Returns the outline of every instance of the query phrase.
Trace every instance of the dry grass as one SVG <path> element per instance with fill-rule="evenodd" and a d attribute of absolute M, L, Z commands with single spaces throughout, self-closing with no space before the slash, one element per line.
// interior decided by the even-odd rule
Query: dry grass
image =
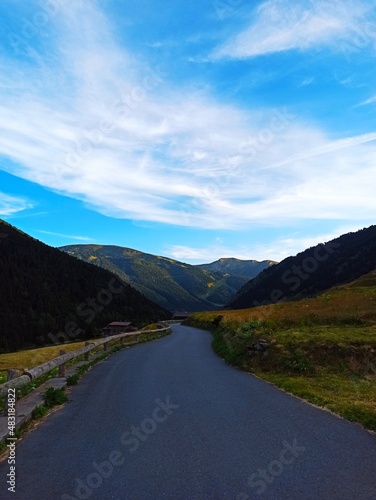
<path fill-rule="evenodd" d="M 333 323 L 347 323 L 361 321 L 376 322 L 376 294 L 367 294 L 360 292 L 362 290 L 338 289 L 335 291 L 324 294 L 319 297 L 292 302 L 282 303 L 240 310 L 218 311 L 199 313 L 194 314 L 196 318 L 206 320 L 214 319 L 217 315 L 223 315 L 225 319 L 238 324 L 248 321 L 254 320 L 282 322 L 287 324 L 300 323 L 305 320 L 311 321 L 314 320 L 328 324 Z"/>
<path fill-rule="evenodd" d="M 64 344 L 35 349 L 26 350 L 3 354 L 0 355 L 0 383 L 6 382 L 7 370 L 10 369 L 15 369 L 21 372 L 27 369 L 33 368 L 53 359 L 60 355 L 60 350 L 64 350 L 68 352 L 74 351 L 79 349 L 85 345 L 85 342 L 76 342 L 74 343 Z M 108 346 L 109 348 L 119 345 L 119 339 L 113 340 L 109 339 Z M 135 342 L 135 337 L 124 337 L 124 345 Z M 156 323 L 147 326 L 142 330 L 156 330 L 158 325 Z M 103 350 L 103 346 L 101 345 L 91 351 L 91 355 L 95 354 Z M 93 339 L 92 343 L 99 339 Z M 79 357 L 74 361 L 80 361 Z"/>
<path fill-rule="evenodd" d="M 157 330 L 158 328 L 158 323 L 154 323 L 150 324 L 142 328 L 141 331 L 146 331 Z"/>
<path fill-rule="evenodd" d="M 0 354 L 0 371 L 4 371 L 12 368 L 16 369 L 23 370 L 35 367 L 43 363 L 51 360 L 59 356 L 61 348 L 62 349 L 68 352 L 77 350 L 85 345 L 85 342 L 78 342 L 74 343 L 60 345 L 47 347 L 4 354 Z"/>

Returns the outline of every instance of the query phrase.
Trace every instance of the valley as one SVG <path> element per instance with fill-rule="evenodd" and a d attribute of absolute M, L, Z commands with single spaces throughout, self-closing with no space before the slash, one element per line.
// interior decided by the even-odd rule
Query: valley
<path fill-rule="evenodd" d="M 270 0 L 163 1 L 77 0 L 1 0 L 0 5 L 1 51 L 0 110 L 0 500 L 255 500 L 376 500 L 376 96 L 375 83 L 376 1 Z"/>
<path fill-rule="evenodd" d="M 224 258 L 210 264 L 190 265 L 168 258 L 149 254 L 128 248 L 113 246 L 91 245 L 71 245 L 60 248 L 66 253 L 86 262 L 94 264 L 113 273 L 162 307 L 174 311 L 183 310 L 192 312 L 220 308 L 230 301 L 238 290 L 246 283 L 265 269 L 275 264 L 272 260 L 259 262 L 252 260 L 247 261 L 230 258 Z"/>
<path fill-rule="evenodd" d="M 49 345 L 53 338 L 58 343 L 88 339 L 103 336 L 103 327 L 110 322 L 127 319 L 140 327 L 170 318 L 177 311 L 187 311 L 190 316 L 185 324 L 213 332 L 213 349 L 229 362 L 313 403 L 331 410 L 370 429 L 376 430 L 376 396 L 375 392 L 376 358 L 376 225 L 314 247 L 280 262 L 222 258 L 210 264 L 193 265 L 123 247 L 95 245 L 72 245 L 58 249 L 51 248 L 1 221 L 3 239 L 0 257 L 3 271 L 1 325 L 3 352 Z M 22 350 L 19 355 L 21 368 Z"/>

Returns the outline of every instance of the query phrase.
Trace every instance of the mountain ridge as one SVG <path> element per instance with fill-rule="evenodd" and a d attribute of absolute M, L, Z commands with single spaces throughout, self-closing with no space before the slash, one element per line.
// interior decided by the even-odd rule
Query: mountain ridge
<path fill-rule="evenodd" d="M 315 296 L 319 293 L 336 286 L 352 281 L 376 268 L 376 225 L 353 232 L 345 234 L 326 243 L 317 245 L 299 253 L 295 256 L 288 257 L 279 263 L 264 270 L 258 276 L 246 283 L 226 306 L 227 309 L 240 309 Z"/>
<path fill-rule="evenodd" d="M 237 258 L 237 263 L 242 262 L 244 267 L 241 273 L 226 273 L 209 269 L 214 263 L 195 266 L 166 257 L 143 252 L 131 248 L 114 245 L 82 244 L 62 246 L 58 249 L 87 262 L 103 267 L 113 272 L 136 288 L 146 296 L 163 307 L 173 310 L 180 310 L 199 311 L 220 308 L 230 300 L 241 287 L 245 283 L 261 269 L 269 265 L 267 261 L 260 263 L 256 261 L 241 261 Z M 228 259 L 221 259 L 226 261 L 226 265 L 232 267 Z"/>
<path fill-rule="evenodd" d="M 61 341 L 91 338 L 99 333 L 102 327 L 114 320 L 125 318 L 141 326 L 145 324 L 171 317 L 171 313 L 151 301 L 109 271 L 85 263 L 39 241 L 0 219 L 0 270 L 1 274 L 0 287 L 0 348 L 4 351 L 49 344 L 55 338 Z"/>
<path fill-rule="evenodd" d="M 203 268 L 210 271 L 225 272 L 230 271 L 234 275 L 243 277 L 249 277 L 250 280 L 256 276 L 266 268 L 277 263 L 276 261 L 268 260 L 258 261 L 254 259 L 244 260 L 231 257 L 226 258 L 221 258 L 213 262 L 199 265 L 197 267 Z"/>

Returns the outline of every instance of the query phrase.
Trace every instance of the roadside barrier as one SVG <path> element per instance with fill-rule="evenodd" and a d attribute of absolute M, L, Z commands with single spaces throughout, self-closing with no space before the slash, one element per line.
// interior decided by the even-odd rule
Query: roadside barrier
<path fill-rule="evenodd" d="M 139 336 L 151 333 L 167 331 L 171 328 L 167 327 L 154 330 L 150 330 L 122 333 L 106 337 L 93 342 L 86 342 L 85 346 L 77 350 L 62 354 L 51 360 L 38 366 L 25 371 L 22 375 L 12 379 L 0 385 L 0 399 L 6 398 L 9 389 L 20 389 L 28 384 L 33 380 L 42 376 L 59 367 L 59 372 L 62 377 L 65 372 L 65 366 L 67 362 L 80 356 L 84 355 L 86 360 L 88 360 L 88 353 L 99 346 L 104 345 L 104 351 L 107 351 L 109 342 L 119 339 L 122 345 L 124 337 L 135 337 L 137 341 Z"/>

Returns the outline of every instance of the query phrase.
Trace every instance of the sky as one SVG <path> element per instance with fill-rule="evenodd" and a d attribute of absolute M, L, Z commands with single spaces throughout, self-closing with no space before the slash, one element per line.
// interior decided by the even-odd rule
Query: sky
<path fill-rule="evenodd" d="M 375 223 L 376 207 L 376 1 L 266 0 L 50 0 L 1 0 L 0 11 L 0 218 L 51 246 L 94 243 L 118 245 L 191 263 L 211 262 L 221 257 L 278 261 L 314 245 Z"/>

